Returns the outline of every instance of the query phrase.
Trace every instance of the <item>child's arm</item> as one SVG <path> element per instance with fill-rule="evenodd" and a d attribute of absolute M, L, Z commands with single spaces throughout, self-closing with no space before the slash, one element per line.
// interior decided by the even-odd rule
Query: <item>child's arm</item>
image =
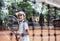
<path fill-rule="evenodd" d="M 28 35 L 29 35 L 29 32 L 28 23 L 25 23 L 25 33 L 23 34 Z"/>

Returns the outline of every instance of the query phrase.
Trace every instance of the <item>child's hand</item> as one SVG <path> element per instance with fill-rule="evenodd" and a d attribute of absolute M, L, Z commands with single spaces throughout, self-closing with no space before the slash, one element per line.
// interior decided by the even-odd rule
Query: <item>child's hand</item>
<path fill-rule="evenodd" d="M 29 35 L 28 29 L 27 31 L 26 29 L 24 35 Z"/>

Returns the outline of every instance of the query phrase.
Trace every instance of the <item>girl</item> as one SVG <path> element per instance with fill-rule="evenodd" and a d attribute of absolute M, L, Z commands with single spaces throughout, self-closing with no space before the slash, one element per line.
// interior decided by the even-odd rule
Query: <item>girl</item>
<path fill-rule="evenodd" d="M 24 12 L 22 11 L 18 12 L 16 14 L 18 18 L 19 24 L 19 31 L 20 37 L 20 41 L 29 41 L 29 31 L 28 33 L 29 30 L 27 21 L 25 20 L 26 18 L 26 16 Z"/>

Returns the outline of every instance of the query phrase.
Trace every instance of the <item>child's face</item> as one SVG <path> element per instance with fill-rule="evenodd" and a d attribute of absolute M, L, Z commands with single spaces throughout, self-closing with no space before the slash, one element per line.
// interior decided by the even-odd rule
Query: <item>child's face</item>
<path fill-rule="evenodd" d="M 20 14 L 19 16 L 18 14 L 18 17 L 20 21 L 24 20 L 24 15 Z"/>

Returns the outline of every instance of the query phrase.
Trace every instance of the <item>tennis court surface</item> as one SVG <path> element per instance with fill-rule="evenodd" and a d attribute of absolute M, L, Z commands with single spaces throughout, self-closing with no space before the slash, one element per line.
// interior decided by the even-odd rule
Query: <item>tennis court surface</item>
<path fill-rule="evenodd" d="M 56 30 L 56 36 L 54 36 L 54 30 L 50 30 L 50 34 L 48 31 L 49 30 L 37 30 L 39 29 L 35 30 L 34 29 L 34 33 L 33 30 L 29 30 L 30 40 L 31 41 L 60 41 L 60 30 Z M 0 41 L 16 41 L 15 35 L 11 36 L 10 35 L 10 31 L 0 31 Z M 42 38 L 41 35 L 41 31 L 42 31 Z M 48 32 L 50 35 L 51 36 L 48 36 Z"/>

